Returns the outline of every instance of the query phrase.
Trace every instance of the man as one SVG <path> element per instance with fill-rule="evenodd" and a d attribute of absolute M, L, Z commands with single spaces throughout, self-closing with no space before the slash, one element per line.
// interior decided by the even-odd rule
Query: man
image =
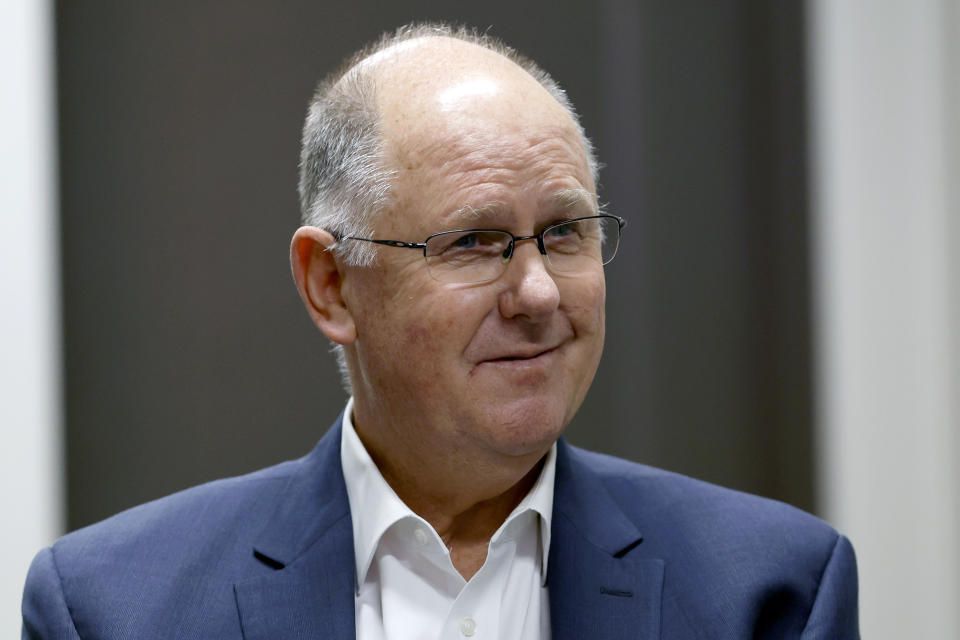
<path fill-rule="evenodd" d="M 599 362 L 604 336 L 604 263 L 614 256 L 623 222 L 598 210 L 593 153 L 564 94 L 544 72 L 486 37 L 430 25 L 407 28 L 360 54 L 320 87 L 311 105 L 304 131 L 300 189 L 305 225 L 294 234 L 290 255 L 295 282 L 308 312 L 324 335 L 338 345 L 353 397 L 334 426 L 307 457 L 240 478 L 220 481 L 145 505 L 68 536 L 39 554 L 32 567 L 24 597 L 24 637 L 35 638 L 578 638 L 857 638 L 856 571 L 850 544 L 828 526 L 790 507 L 571 447 L 558 438 L 582 402 Z"/>

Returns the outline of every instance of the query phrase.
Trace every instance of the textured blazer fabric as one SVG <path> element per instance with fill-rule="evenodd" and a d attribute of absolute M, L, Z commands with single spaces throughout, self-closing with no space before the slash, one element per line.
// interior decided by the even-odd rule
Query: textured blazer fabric
<path fill-rule="evenodd" d="M 37 555 L 28 574 L 23 600 L 23 638 L 41 639 L 354 639 L 354 563 L 351 518 L 339 457 L 340 420 L 307 456 L 245 476 L 213 482 L 132 509 L 68 535 Z M 784 504 L 729 490 L 664 471 L 579 449 L 559 441 L 548 580 L 553 639 L 557 640 L 694 639 L 715 640 L 748 638 L 845 640 L 858 638 L 856 564 L 850 543 L 824 522 Z"/>

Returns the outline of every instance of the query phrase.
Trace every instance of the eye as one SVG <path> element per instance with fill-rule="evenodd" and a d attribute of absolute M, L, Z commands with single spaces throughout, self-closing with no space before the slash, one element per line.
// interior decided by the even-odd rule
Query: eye
<path fill-rule="evenodd" d="M 448 248 L 461 249 L 471 249 L 477 246 L 479 242 L 479 238 L 477 233 L 468 233 L 470 234 L 465 234 L 457 238 L 449 244 Z"/>
<path fill-rule="evenodd" d="M 427 256 L 440 257 L 445 260 L 472 260 L 495 256 L 502 252 L 509 242 L 509 235 L 498 231 L 476 230 L 443 233 L 433 236 L 427 242 Z"/>
<path fill-rule="evenodd" d="M 575 227 L 576 223 L 572 222 L 570 223 L 565 223 L 559 224 L 550 228 L 545 235 L 550 238 L 562 238 L 570 235 L 576 232 Z"/>
<path fill-rule="evenodd" d="M 583 220 L 574 220 L 555 225 L 549 228 L 544 235 L 544 241 L 553 244 L 557 244 L 580 243 L 588 231 Z"/>

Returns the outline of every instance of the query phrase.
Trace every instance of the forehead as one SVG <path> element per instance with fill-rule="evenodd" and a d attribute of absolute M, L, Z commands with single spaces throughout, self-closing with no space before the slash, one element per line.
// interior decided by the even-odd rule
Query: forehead
<path fill-rule="evenodd" d="M 501 216 L 516 212 L 555 209 L 562 203 L 555 194 L 595 191 L 579 129 L 567 112 L 533 77 L 506 57 L 473 44 L 447 38 L 423 38 L 391 51 L 374 61 L 384 158 L 394 174 L 392 216 L 405 227 L 447 224 L 444 218 L 470 212 Z"/>
<path fill-rule="evenodd" d="M 421 138 L 406 136 L 407 145 L 394 147 L 392 155 L 395 172 L 392 195 L 394 216 L 398 225 L 427 232 L 463 227 L 467 223 L 510 228 L 515 224 L 523 228 L 563 217 L 590 215 L 596 212 L 594 188 L 581 143 L 573 128 L 543 127 L 530 131 L 500 123 L 487 129 L 475 127 L 464 133 L 438 129 Z"/>

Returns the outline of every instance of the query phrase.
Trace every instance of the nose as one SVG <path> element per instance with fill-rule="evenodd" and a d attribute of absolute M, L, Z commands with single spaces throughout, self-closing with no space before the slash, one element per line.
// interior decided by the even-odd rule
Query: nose
<path fill-rule="evenodd" d="M 540 322 L 549 318 L 551 314 L 557 310 L 560 300 L 560 293 L 556 282 L 548 270 L 545 256 L 540 253 L 536 242 L 523 242 L 516 245 L 511 259 L 502 278 L 505 286 L 499 297 L 499 309 L 503 318 L 524 318 L 532 322 Z"/>

